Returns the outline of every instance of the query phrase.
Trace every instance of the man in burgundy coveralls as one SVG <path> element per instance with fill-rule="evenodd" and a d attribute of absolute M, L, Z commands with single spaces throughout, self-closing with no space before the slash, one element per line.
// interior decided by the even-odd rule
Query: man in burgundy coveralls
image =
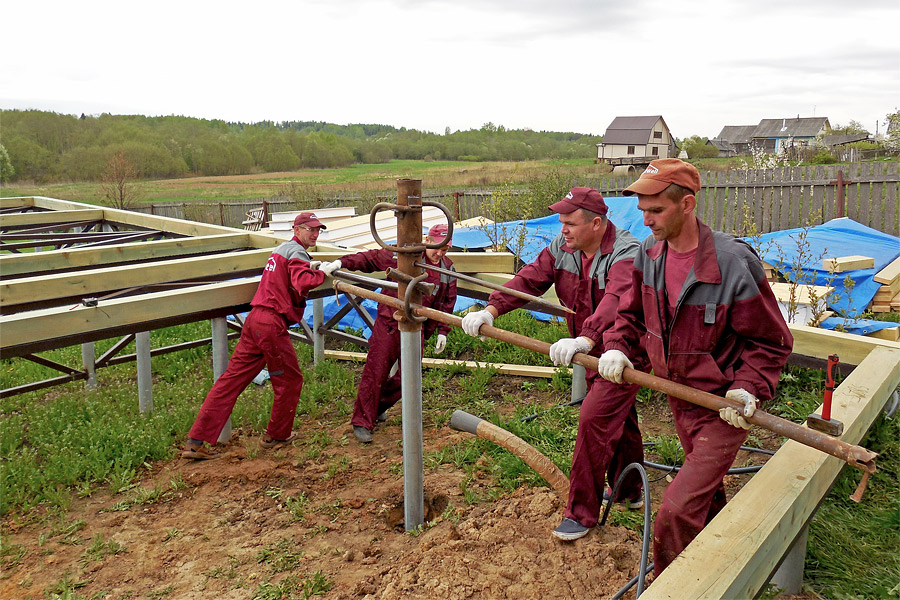
<path fill-rule="evenodd" d="M 401 343 L 398 323 L 393 317 L 396 309 L 384 304 L 379 304 L 373 330 L 369 340 L 369 349 L 359 386 L 351 422 L 355 436 L 360 443 L 370 443 L 376 422 L 384 420 L 384 412 L 395 404 L 401 397 L 401 374 L 399 370 L 391 376 L 392 365 L 399 359 Z M 397 268 L 397 261 L 392 252 L 386 249 L 377 249 L 343 256 L 340 260 L 321 264 L 320 270 L 329 275 L 336 269 L 342 268 L 354 271 L 371 272 Z M 427 277 L 425 282 L 435 284 L 434 295 L 428 296 L 423 294 L 421 305 L 444 312 L 452 312 L 457 296 L 457 283 L 455 278 L 426 269 Z M 435 346 L 435 354 L 441 354 L 445 348 L 451 326 L 428 319 L 423 326 L 423 340 L 429 339 L 434 332 L 438 333 Z M 439 249 L 426 249 L 424 258 L 427 263 L 453 271 L 452 262 L 445 255 L 452 244 L 448 243 Z M 439 224 L 431 227 L 425 238 L 426 244 L 439 244 L 447 238 L 448 225 Z M 382 290 L 383 294 L 396 297 L 396 291 Z"/>
<path fill-rule="evenodd" d="M 746 242 L 708 228 L 694 213 L 700 181 L 698 169 L 676 158 L 653 161 L 636 182 L 624 190 L 625 195 L 637 194 L 639 207 L 652 234 L 643 242 L 634 264 L 632 292 L 622 301 L 614 326 L 602 336 L 606 350 L 599 360 L 598 371 L 604 378 L 620 383 L 636 342 L 643 338 L 655 375 L 744 403 L 743 411 L 727 408 L 717 412 L 669 396 L 678 435 L 686 455 L 684 465 L 666 490 L 654 526 L 654 572 L 659 575 L 727 503 L 723 481 L 747 435 L 748 421 L 759 402 L 772 399 L 782 370 L 792 350 L 793 338 L 780 312 L 758 256 Z"/>
<path fill-rule="evenodd" d="M 283 446 L 295 438 L 292 427 L 303 384 L 303 379 L 296 353 L 288 333 L 288 326 L 299 323 L 303 316 L 306 297 L 311 290 L 323 283 L 326 274 L 311 267 L 307 249 L 315 245 L 320 230 L 326 228 L 313 213 L 305 212 L 296 217 L 293 224 L 293 238 L 277 247 L 268 259 L 237 345 L 226 370 L 216 381 L 206 398 L 190 431 L 182 457 L 200 460 L 218 457 L 216 449 L 203 446 L 204 441 L 214 446 L 235 405 L 237 398 L 264 366 L 268 369 L 274 392 L 273 406 L 267 429 L 259 441 L 264 448 Z"/>
<path fill-rule="evenodd" d="M 632 279 L 633 263 L 640 242 L 626 230 L 616 228 L 607 218 L 608 209 L 601 194 L 592 188 L 575 187 L 561 200 L 548 208 L 559 214 L 561 233 L 531 264 L 525 266 L 504 286 L 539 296 L 555 284 L 556 293 L 563 305 L 575 311 L 575 315 L 567 314 L 566 319 L 572 338 L 561 339 L 551 346 L 550 355 L 555 365 L 569 365 L 577 352 L 599 356 L 602 351 L 601 335 L 614 321 L 620 297 L 628 291 Z M 588 393 L 582 404 L 570 478 L 570 492 L 562 523 L 553 533 L 557 538 L 568 541 L 583 537 L 598 522 L 601 506 L 609 500 L 610 490 L 604 491 L 606 477 L 612 486 L 627 464 L 643 462 L 642 437 L 639 429 L 635 401 L 639 386 L 618 386 L 598 377 L 596 371 L 587 370 Z M 524 305 L 527 301 L 494 291 L 485 310 L 466 314 L 461 326 L 468 335 L 477 335 L 481 324 L 492 325 L 495 317 Z M 632 472 L 624 480 L 618 495 L 629 508 L 641 508 L 641 481 L 638 473 Z"/>

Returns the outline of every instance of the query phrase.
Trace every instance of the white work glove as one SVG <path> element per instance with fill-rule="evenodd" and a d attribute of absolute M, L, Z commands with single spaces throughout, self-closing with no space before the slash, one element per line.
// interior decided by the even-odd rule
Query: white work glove
<path fill-rule="evenodd" d="M 436 340 L 434 350 L 434 354 L 438 355 L 443 353 L 446 348 L 447 342 L 447 336 L 443 334 L 438 334 Z"/>
<path fill-rule="evenodd" d="M 493 325 L 494 317 L 487 309 L 475 312 L 471 312 L 465 315 L 462 320 L 462 328 L 467 335 L 474 336 L 479 336 L 479 330 L 482 324 Z"/>
<path fill-rule="evenodd" d="M 315 260 L 311 260 L 309 264 L 310 269 L 314 270 L 318 270 L 321 265 L 322 265 L 322 261 Z"/>
<path fill-rule="evenodd" d="M 721 408 L 719 411 L 720 418 L 736 428 L 750 429 L 751 424 L 744 419 L 753 416 L 755 412 L 758 401 L 756 397 L 744 389 L 739 388 L 730 390 L 725 394 L 726 398 L 744 403 L 744 407 L 742 412 L 738 409 L 730 407 Z"/>
<path fill-rule="evenodd" d="M 575 338 L 563 338 L 552 344 L 549 350 L 549 355 L 554 365 L 561 366 L 565 366 L 570 364 L 575 354 L 580 352 L 585 353 L 589 352 L 593 347 L 593 342 L 589 338 L 583 337 Z"/>
<path fill-rule="evenodd" d="M 333 272 L 341 268 L 342 264 L 340 260 L 329 262 L 324 262 L 319 266 L 319 270 L 323 272 L 328 276 L 331 276 Z"/>
<path fill-rule="evenodd" d="M 605 379 L 620 384 L 624 383 L 622 376 L 625 367 L 634 368 L 632 363 L 623 352 L 614 349 L 604 352 L 600 357 L 598 361 L 598 373 Z"/>

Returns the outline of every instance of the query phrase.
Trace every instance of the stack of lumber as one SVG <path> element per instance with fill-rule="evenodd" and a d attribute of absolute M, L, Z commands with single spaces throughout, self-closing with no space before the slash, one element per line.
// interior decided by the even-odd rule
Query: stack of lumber
<path fill-rule="evenodd" d="M 850 256 L 825 258 L 823 261 L 823 267 L 827 270 L 834 273 L 842 273 L 853 270 L 866 269 L 874 268 L 874 258 L 864 256 L 854 255 Z"/>
<path fill-rule="evenodd" d="M 371 249 L 380 247 L 372 235 L 370 228 L 370 214 L 336 220 L 333 224 L 328 224 L 328 229 L 320 233 L 319 240 L 329 244 L 348 248 Z M 397 231 L 397 219 L 393 211 L 380 211 L 376 216 L 376 227 L 378 235 L 384 242 L 389 243 L 396 239 Z M 436 224 L 446 223 L 446 217 L 441 210 L 435 207 L 425 206 L 422 211 L 422 223 L 425 230 Z"/>
<path fill-rule="evenodd" d="M 825 309 L 828 300 L 834 292 L 834 288 L 825 286 L 802 285 L 787 283 L 769 282 L 779 306 L 782 317 L 789 323 L 804 325 L 815 325 L 825 317 Z"/>
<path fill-rule="evenodd" d="M 272 214 L 267 228 L 261 230 L 262 233 L 269 233 L 280 239 L 290 240 L 293 236 L 292 228 L 294 218 L 302 212 L 314 212 L 319 220 L 330 230 L 335 223 L 356 216 L 356 211 L 355 207 L 337 207 L 335 208 L 323 208 L 304 211 L 296 211 L 276 212 Z"/>
<path fill-rule="evenodd" d="M 900 258 L 897 258 L 874 276 L 875 281 L 882 284 L 880 288 L 876 293 L 873 300 L 872 307 L 872 312 L 900 312 Z"/>

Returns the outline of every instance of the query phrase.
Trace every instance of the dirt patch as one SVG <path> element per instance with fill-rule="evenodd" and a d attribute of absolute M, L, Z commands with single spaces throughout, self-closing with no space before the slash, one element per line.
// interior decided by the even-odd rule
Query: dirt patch
<path fill-rule="evenodd" d="M 550 488 L 523 488 L 491 501 L 467 505 L 460 484 L 468 475 L 449 465 L 425 472 L 426 520 L 431 524 L 416 534 L 404 532 L 401 426 L 393 418 L 377 429 L 374 443 L 363 447 L 354 440 L 348 423 L 327 430 L 332 443 L 320 448 L 310 441 L 324 427 L 313 419 L 298 420 L 302 442 L 281 450 L 258 450 L 258 436 L 236 430 L 223 458 L 205 463 L 176 459 L 151 465 L 137 487 L 112 496 L 106 488 L 74 501 L 64 518 L 8 519 L 4 524 L 5 548 L 22 547 L 15 561 L 8 557 L 0 585 L 0 598 L 46 598 L 51 592 L 72 589 L 79 597 L 130 598 L 246 598 L 291 576 L 311 580 L 319 571 L 333 586 L 320 597 L 328 599 L 467 598 L 577 598 L 610 596 L 637 574 L 641 542 L 636 532 L 608 524 L 577 543 L 561 543 L 549 534 L 561 519 L 563 503 Z M 671 418 L 664 402 L 641 403 L 642 428 L 653 434 L 671 433 Z M 425 426 L 425 455 L 469 437 L 450 428 Z M 657 506 L 667 479 L 658 471 L 650 471 L 653 506 Z M 488 495 L 487 481 L 478 472 L 466 487 L 471 493 Z M 729 490 L 736 490 L 748 476 L 729 476 Z"/>

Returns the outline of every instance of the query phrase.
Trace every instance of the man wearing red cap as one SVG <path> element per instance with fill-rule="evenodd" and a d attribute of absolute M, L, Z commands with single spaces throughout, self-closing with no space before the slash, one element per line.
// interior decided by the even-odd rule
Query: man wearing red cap
<path fill-rule="evenodd" d="M 397 321 L 392 317 L 396 309 L 384 304 L 379 304 L 373 330 L 369 340 L 369 350 L 360 381 L 351 422 L 355 436 L 360 443 L 370 443 L 376 422 L 383 421 L 385 411 L 394 405 L 401 397 L 401 375 L 399 369 L 392 376 L 391 369 L 400 356 L 400 333 Z M 354 271 L 369 272 L 398 268 L 394 253 L 386 249 L 377 249 L 343 256 L 340 260 L 321 264 L 320 270 L 329 275 L 341 268 Z M 426 269 L 427 277 L 425 282 L 436 285 L 433 295 L 422 297 L 421 305 L 445 312 L 452 312 L 457 296 L 457 284 L 455 278 Z M 450 326 L 428 319 L 423 325 L 423 341 L 429 339 L 434 332 L 438 333 L 435 346 L 435 354 L 441 354 L 445 349 Z M 427 263 L 449 270 L 455 270 L 446 255 L 451 243 L 436 249 L 426 249 L 424 253 Z M 425 244 L 440 244 L 447 238 L 448 225 L 438 224 L 431 227 L 425 237 Z M 385 295 L 396 297 L 396 291 L 382 290 Z"/>
<path fill-rule="evenodd" d="M 271 254 L 263 271 L 259 286 L 250 304 L 252 308 L 244 323 L 239 341 L 225 371 L 217 380 L 208 394 L 190 431 L 181 456 L 197 460 L 211 459 L 219 456 L 215 449 L 203 446 L 204 441 L 214 446 L 235 405 L 238 396 L 266 365 L 274 391 L 273 407 L 267 429 L 260 440 L 261 447 L 268 448 L 283 446 L 295 438 L 292 428 L 303 382 L 297 356 L 288 333 L 288 327 L 303 319 L 306 297 L 310 291 L 324 282 L 325 274 L 311 267 L 307 249 L 315 245 L 320 231 L 326 228 L 313 213 L 303 212 L 296 217 L 293 224 L 293 238 L 277 247 Z"/>
<path fill-rule="evenodd" d="M 759 258 L 748 244 L 725 233 L 714 232 L 694 214 L 700 181 L 698 169 L 676 158 L 655 160 L 623 194 L 638 196 L 638 205 L 652 234 L 643 242 L 635 262 L 631 292 L 620 305 L 614 325 L 602 336 L 606 350 L 598 362 L 599 374 L 612 382 L 623 383 L 622 374 L 640 341 L 644 340 L 655 375 L 744 403 L 743 412 L 729 408 L 716 412 L 669 396 L 678 435 L 686 455 L 684 464 L 665 492 L 654 526 L 654 571 L 658 576 L 726 504 L 723 480 L 747 435 L 748 423 L 759 401 L 773 398 L 781 371 L 792 349 L 793 340 L 768 283 Z"/>
<path fill-rule="evenodd" d="M 525 266 L 504 286 L 540 296 L 553 285 L 562 304 L 575 311 L 575 315 L 567 314 L 566 319 L 572 337 L 559 340 L 550 347 L 550 355 L 555 365 L 569 365 L 577 352 L 599 356 L 602 351 L 601 336 L 614 320 L 620 297 L 628 291 L 639 241 L 626 230 L 616 228 L 607 218 L 608 209 L 600 192 L 591 188 L 575 187 L 562 200 L 548 207 L 558 214 L 562 225 L 561 234 L 530 264 Z M 570 492 L 562 523 L 553 533 L 557 538 L 568 541 L 583 537 L 598 522 L 601 506 L 609 500 L 610 491 L 605 489 L 605 478 L 613 485 L 627 465 L 633 462 L 643 463 L 642 441 L 634 402 L 640 386 L 618 386 L 597 377 L 597 372 L 590 369 L 587 373 L 588 393 L 582 404 L 570 478 Z M 494 291 L 485 310 L 466 314 L 461 325 L 467 334 L 476 336 L 482 324 L 492 325 L 494 318 L 524 305 L 527 301 Z M 641 481 L 638 472 L 631 472 L 624 480 L 618 495 L 631 508 L 641 508 Z"/>

